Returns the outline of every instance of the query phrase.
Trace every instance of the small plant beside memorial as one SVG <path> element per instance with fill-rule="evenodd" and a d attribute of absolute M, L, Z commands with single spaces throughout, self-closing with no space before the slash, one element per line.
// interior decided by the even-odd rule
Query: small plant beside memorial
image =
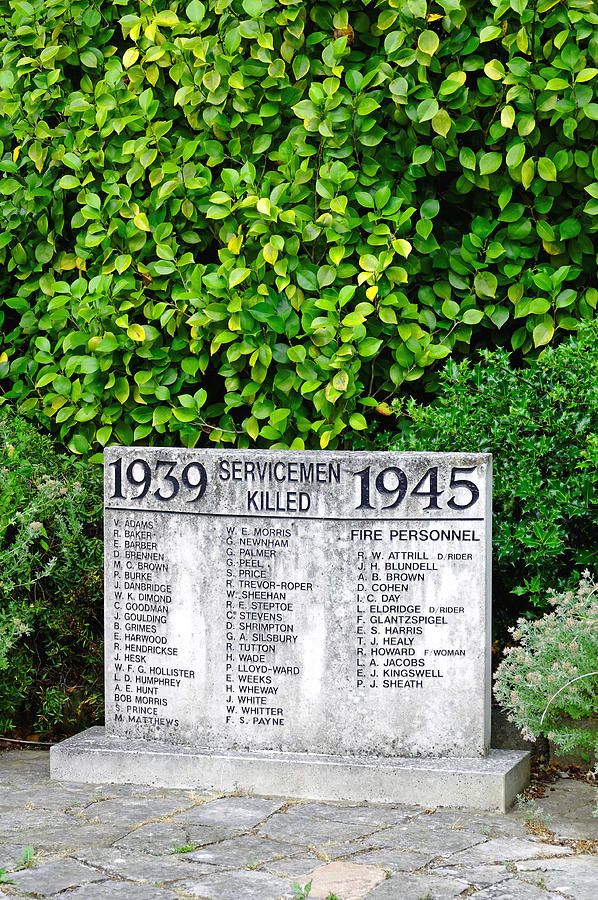
<path fill-rule="evenodd" d="M 518 726 L 526 737 L 532 739 L 544 732 L 561 751 L 581 750 L 589 754 L 598 752 L 598 587 L 586 570 L 575 591 L 549 592 L 548 599 L 554 610 L 533 622 L 521 618 L 510 632 L 517 645 L 505 649 L 505 657 L 495 674 L 495 697 L 508 712 L 510 720 Z"/>

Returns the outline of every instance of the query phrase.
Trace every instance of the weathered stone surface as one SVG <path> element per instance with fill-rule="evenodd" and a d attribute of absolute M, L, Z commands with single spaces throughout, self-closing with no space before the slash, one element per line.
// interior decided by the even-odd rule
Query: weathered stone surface
<path fill-rule="evenodd" d="M 290 879 L 294 883 L 300 881 L 303 876 L 313 871 L 317 866 L 321 864 L 327 856 L 324 852 L 318 856 L 314 853 L 306 853 L 304 852 L 267 863 L 262 866 L 261 869 L 278 877 Z"/>
<path fill-rule="evenodd" d="M 549 889 L 563 895 L 572 897 L 576 900 L 595 900 L 598 895 L 598 855 L 590 856 L 559 859 L 526 861 L 517 864 L 518 872 L 521 879 L 538 884 L 544 885 Z"/>
<path fill-rule="evenodd" d="M 189 826 L 167 822 L 159 822 L 140 826 L 115 842 L 115 846 L 125 849 L 135 850 L 156 855 L 170 854 L 177 849 L 191 844 L 198 847 L 222 840 L 232 835 L 235 830 L 208 826 Z"/>
<path fill-rule="evenodd" d="M 126 829 L 115 826 L 85 824 L 73 817 L 69 817 L 71 821 L 67 824 L 48 825 L 43 828 L 32 828 L 20 832 L 21 839 L 26 839 L 27 844 L 34 846 L 36 851 L 69 851 L 91 846 L 96 847 L 108 846 L 126 833 Z"/>
<path fill-rule="evenodd" d="M 289 844 L 250 835 L 240 837 L 216 843 L 185 855 L 188 859 L 198 862 L 235 868 L 241 868 L 247 866 L 254 868 L 268 862 L 282 858 L 289 853 Z"/>
<path fill-rule="evenodd" d="M 106 718 L 108 734 L 217 749 L 227 748 L 348 755 L 481 757 L 488 751 L 490 722 L 489 583 L 491 458 L 486 454 L 427 454 L 344 452 L 199 450 L 113 447 L 106 450 Z"/>
<path fill-rule="evenodd" d="M 94 869 L 71 859 L 64 859 L 48 863 L 21 871 L 12 873 L 10 877 L 17 889 L 43 897 L 81 885 L 103 880 L 106 876 Z"/>
<path fill-rule="evenodd" d="M 388 871 L 409 872 L 417 870 L 425 866 L 435 858 L 435 854 L 421 853 L 414 851 L 390 849 L 386 847 L 382 849 L 375 849 L 357 853 L 348 859 L 353 862 L 380 866 Z"/>
<path fill-rule="evenodd" d="M 363 824 L 381 827 L 396 824 L 417 816 L 421 814 L 421 807 L 399 807 L 373 804 L 349 805 L 344 805 L 328 803 L 308 802 L 294 805 L 287 809 L 285 814 L 288 820 L 296 816 L 300 818 L 307 816 L 351 824 L 359 825 Z"/>
<path fill-rule="evenodd" d="M 108 880 L 101 883 L 91 884 L 75 889 L 67 894 L 68 900 L 178 900 L 177 895 L 171 890 L 145 885 L 134 884 L 130 882 L 121 882 Z M 65 900 L 65 894 L 56 894 L 51 896 L 50 900 Z"/>
<path fill-rule="evenodd" d="M 309 896 L 317 900 L 325 900 L 332 894 L 338 895 L 343 900 L 361 900 L 375 887 L 387 878 L 385 871 L 378 866 L 368 865 L 359 865 L 349 862 L 335 862 L 318 867 L 301 881 L 302 888 L 311 883 Z"/>
<path fill-rule="evenodd" d="M 19 867 L 23 861 L 23 850 L 26 842 L 23 842 L 14 844 L 0 843 L 0 868 L 4 868 L 9 872 L 13 871 Z"/>
<path fill-rule="evenodd" d="M 527 819 L 543 825 L 552 831 L 557 838 L 587 840 L 598 839 L 598 819 L 593 814 L 595 802 L 595 786 L 590 783 L 571 778 L 563 778 L 558 781 L 558 786 L 547 786 L 544 796 L 535 801 L 533 807 L 517 811 L 517 816 L 523 821 Z"/>
<path fill-rule="evenodd" d="M 73 854 L 78 860 L 94 867 L 108 876 L 116 876 L 133 881 L 155 884 L 166 882 L 173 882 L 184 878 L 197 877 L 214 871 L 212 867 L 188 861 L 183 853 L 158 857 L 143 853 L 112 848 L 99 848 L 92 851 L 77 851 Z"/>
<path fill-rule="evenodd" d="M 513 878 L 509 871 L 510 866 L 506 866 L 502 864 L 492 864 L 476 866 L 453 866 L 441 863 L 433 866 L 432 873 L 439 876 L 461 879 L 472 885 L 479 886 L 493 885 L 509 879 Z"/>
<path fill-rule="evenodd" d="M 475 894 L 476 900 L 561 900 L 561 896 L 547 891 L 545 888 L 523 882 L 519 879 L 513 879 L 482 889 L 479 893 Z"/>
<path fill-rule="evenodd" d="M 472 811 L 465 811 L 438 808 L 424 813 L 419 819 L 419 823 L 431 829 L 442 828 L 459 831 L 463 830 L 476 833 L 485 838 L 506 837 L 514 837 L 526 839 L 528 835 L 524 822 L 514 815 L 507 817 L 496 812 Z"/>
<path fill-rule="evenodd" d="M 354 825 L 298 814 L 291 816 L 281 813 L 273 816 L 259 829 L 260 833 L 270 838 L 292 844 L 301 844 L 305 846 L 312 844 L 333 844 L 348 841 L 366 836 L 377 830 L 374 825 Z"/>
<path fill-rule="evenodd" d="M 85 782 L 118 778 L 124 781 L 173 787 L 196 787 L 221 793 L 238 791 L 241 783 L 245 792 L 266 796 L 279 795 L 283 787 L 287 797 L 356 802 L 371 801 L 413 804 L 415 800 L 425 807 L 448 806 L 465 808 L 485 803 L 488 810 L 505 811 L 529 781 L 529 755 L 519 751 L 492 751 L 484 758 L 462 759 L 423 759 L 390 757 L 317 755 L 310 753 L 280 753 L 272 751 L 217 751 L 106 735 L 103 728 L 91 728 L 54 747 L 52 751 L 52 772 L 54 778 L 69 778 Z"/>
<path fill-rule="evenodd" d="M 461 896 L 468 886 L 467 882 L 449 878 L 423 874 L 411 875 L 400 873 L 383 882 L 371 891 L 367 896 L 367 900 L 410 900 L 424 900 L 424 898 L 433 898 L 433 900 L 452 900 Z"/>
<path fill-rule="evenodd" d="M 73 824 L 73 818 L 65 814 L 43 809 L 13 809 L 12 813 L 8 816 L 3 817 L 2 828 L 2 838 L 8 841 L 20 840 L 22 833 L 43 827 L 68 827 Z"/>
<path fill-rule="evenodd" d="M 181 810 L 181 802 L 176 798 L 163 798 L 141 799 L 124 798 L 98 801 L 91 804 L 78 812 L 78 817 L 91 823 L 96 823 L 120 825 L 124 828 L 144 822 L 155 821 L 174 814 Z"/>
<path fill-rule="evenodd" d="M 475 865 L 529 859 L 570 855 L 574 852 L 571 848 L 545 843 L 540 841 L 498 838 L 489 840 L 469 849 L 453 854 L 450 858 L 451 864 L 458 864 Z"/>
<path fill-rule="evenodd" d="M 266 873 L 254 871 L 230 870 L 223 873 L 207 876 L 197 880 L 186 880 L 182 882 L 177 882 L 176 888 L 194 897 L 199 897 L 203 900 L 283 900 L 294 897 L 295 893 L 289 882 Z"/>
<path fill-rule="evenodd" d="M 270 815 L 276 822 L 302 823 L 308 844 L 277 841 L 285 856 L 258 865 L 257 859 L 245 863 L 246 869 L 231 868 L 231 857 L 210 863 L 197 862 L 182 854 L 148 852 L 145 826 L 131 828 L 130 835 L 141 832 L 141 849 L 126 850 L 114 845 L 115 825 L 89 824 L 74 815 L 65 817 L 73 822 L 67 827 L 53 795 L 61 796 L 62 786 L 47 780 L 47 755 L 34 754 L 27 766 L 27 777 L 19 791 L 35 791 L 43 783 L 48 793 L 44 811 L 55 809 L 58 825 L 19 831 L 17 843 L 0 843 L 0 866 L 19 866 L 24 845 L 35 846 L 34 867 L 16 874 L 39 879 L 50 863 L 58 863 L 64 873 L 65 856 L 81 868 L 78 873 L 85 879 L 91 870 L 100 879 L 85 886 L 73 886 L 49 895 L 54 900 L 174 900 L 182 897 L 223 900 L 228 890 L 236 900 L 277 900 L 294 897 L 292 883 L 305 883 L 310 874 L 335 859 L 361 866 L 372 865 L 392 875 L 367 893 L 363 900 L 421 900 L 429 895 L 436 900 L 453 896 L 474 896 L 483 900 L 595 900 L 598 860 L 595 854 L 568 853 L 569 848 L 538 841 L 531 835 L 516 837 L 523 825 L 521 810 L 498 816 L 475 812 L 468 817 L 457 810 L 426 812 L 390 825 L 380 819 L 380 807 L 304 803 L 285 806 Z M 214 824 L 155 823 L 180 828 L 185 839 L 209 840 L 208 850 L 224 845 L 246 849 L 235 857 L 237 864 L 254 854 L 256 845 L 231 842 L 218 821 L 229 800 L 234 810 L 247 810 L 244 804 L 253 798 L 225 797 L 216 802 Z M 550 827 L 558 827 L 560 811 L 574 819 L 577 802 L 581 820 L 592 799 L 592 791 L 571 788 L 568 779 L 558 781 L 537 804 L 550 800 L 554 814 Z M 379 826 L 374 832 L 333 843 L 322 843 L 321 825 L 341 829 L 344 823 L 320 816 L 331 808 L 352 819 L 355 809 L 372 812 L 370 823 L 360 823 L 363 829 Z M 11 805 L 10 771 L 24 772 L 11 754 L 0 754 L 0 772 L 4 777 L 3 799 Z M 139 800 L 161 796 L 181 802 L 197 802 L 192 793 L 141 788 Z M 461 841 L 474 842 L 470 852 L 483 851 L 491 861 L 485 864 L 466 865 L 467 848 L 457 849 Z M 525 848 L 537 852 L 538 846 L 567 855 L 525 860 Z M 8 885 L 0 888 L 0 896 L 15 897 L 35 893 Z M 512 832 L 521 844 L 497 844 Z M 519 859 L 493 859 L 509 851 Z M 262 835 L 258 848 L 275 843 Z M 0 834 L 9 821 L 0 815 Z M 314 823 L 313 842 L 306 819 Z M 246 826 L 252 831 L 251 815 L 247 815 Z M 379 843 L 384 835 L 391 845 Z M 49 832 L 51 848 L 46 852 Z M 137 807 L 142 816 L 146 807 Z"/>
<path fill-rule="evenodd" d="M 444 857 L 449 855 L 474 846 L 485 840 L 483 836 L 477 833 L 464 830 L 444 830 L 432 829 L 415 822 L 393 826 L 377 831 L 371 836 L 380 848 L 387 847 L 414 851 Z"/>
<path fill-rule="evenodd" d="M 93 785 L 81 785 L 72 783 L 58 787 L 50 792 L 46 784 L 32 789 L 16 791 L 11 795 L 12 809 L 32 807 L 41 810 L 51 810 L 55 812 L 75 812 L 104 795 L 102 787 Z"/>
<path fill-rule="evenodd" d="M 210 825 L 242 829 L 252 828 L 258 825 L 284 805 L 284 801 L 250 797 L 226 797 L 201 804 L 188 809 L 172 817 L 172 822 L 181 822 L 187 824 Z"/>

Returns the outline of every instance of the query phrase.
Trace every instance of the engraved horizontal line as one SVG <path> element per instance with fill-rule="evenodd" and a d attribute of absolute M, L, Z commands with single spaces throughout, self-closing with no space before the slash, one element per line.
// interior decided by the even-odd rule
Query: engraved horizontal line
<path fill-rule="evenodd" d="M 262 518 L 288 520 L 292 519 L 310 521 L 344 521 L 375 522 L 379 521 L 402 522 L 416 521 L 421 522 L 484 522 L 484 517 L 474 518 L 455 517 L 433 518 L 412 516 L 408 517 L 392 517 L 374 516 L 366 518 L 354 517 L 334 517 L 287 515 L 268 515 L 266 511 L 257 515 L 250 513 L 210 512 L 170 509 L 153 509 L 106 506 L 104 510 L 111 511 L 133 512 L 138 514 L 149 513 L 165 513 L 198 516 L 210 516 L 226 518 Z"/>

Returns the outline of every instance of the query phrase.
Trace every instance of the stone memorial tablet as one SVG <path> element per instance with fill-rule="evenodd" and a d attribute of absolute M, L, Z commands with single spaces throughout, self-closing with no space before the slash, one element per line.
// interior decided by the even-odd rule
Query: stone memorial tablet
<path fill-rule="evenodd" d="M 490 642 L 491 462 L 490 455 L 347 452 L 200 450 L 113 447 L 105 455 L 106 736 L 131 747 L 138 740 L 146 747 L 192 748 L 207 754 L 265 754 L 306 760 L 375 760 L 485 759 L 490 747 Z M 301 778 L 295 792 L 282 783 L 275 793 L 302 795 Z"/>

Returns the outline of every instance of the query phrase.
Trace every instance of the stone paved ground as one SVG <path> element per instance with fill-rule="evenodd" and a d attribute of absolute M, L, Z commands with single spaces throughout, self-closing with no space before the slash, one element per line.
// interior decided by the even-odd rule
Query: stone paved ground
<path fill-rule="evenodd" d="M 296 888 L 312 881 L 309 898 L 327 898 L 332 894 L 340 900 L 439 900 L 475 896 L 477 900 L 597 900 L 598 894 L 598 820 L 592 816 L 593 788 L 574 779 L 562 779 L 547 788 L 536 809 L 516 810 L 506 815 L 397 806 L 352 805 L 239 796 L 218 797 L 195 792 L 108 785 L 61 784 L 49 780 L 49 755 L 40 751 L 0 752 L 0 873 L 0 897 L 34 897 L 71 900 L 170 900 L 183 897 L 205 900 L 275 900 L 308 896 Z M 32 847 L 35 854 L 27 867 L 22 866 L 23 848 Z"/>

